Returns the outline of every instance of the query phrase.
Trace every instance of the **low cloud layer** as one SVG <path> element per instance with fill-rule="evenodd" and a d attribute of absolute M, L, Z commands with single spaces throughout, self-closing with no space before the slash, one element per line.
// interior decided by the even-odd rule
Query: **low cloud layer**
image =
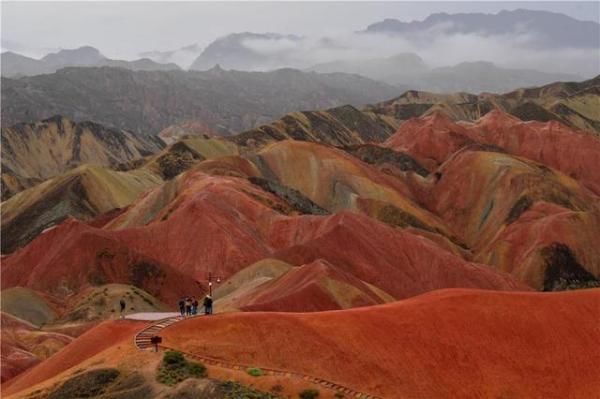
<path fill-rule="evenodd" d="M 567 48 L 557 49 L 540 49 L 535 47 L 536 37 L 524 29 L 509 35 L 488 36 L 476 34 L 445 34 L 447 26 L 439 26 L 418 37 L 403 37 L 378 34 L 355 33 L 326 38 L 304 37 L 297 40 L 282 38 L 249 39 L 242 42 L 244 46 L 253 51 L 264 55 L 266 60 L 282 63 L 276 66 L 266 61 L 265 68 L 290 66 L 304 68 L 317 64 L 340 60 L 362 60 L 388 57 L 401 53 L 416 53 L 432 68 L 459 64 L 460 62 L 488 61 L 503 67 L 534 69 L 542 71 L 576 74 L 586 77 L 600 75 L 600 50 Z"/>

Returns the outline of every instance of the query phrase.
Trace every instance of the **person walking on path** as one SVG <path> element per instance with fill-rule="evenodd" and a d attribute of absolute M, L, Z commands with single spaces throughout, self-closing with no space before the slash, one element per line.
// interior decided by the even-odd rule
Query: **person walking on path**
<path fill-rule="evenodd" d="M 178 303 L 181 316 L 185 316 L 185 300 L 182 298 L 181 298 Z"/>
<path fill-rule="evenodd" d="M 213 300 L 211 296 L 207 294 L 203 302 L 203 303 L 205 310 L 205 315 L 207 315 L 212 314 L 213 310 Z"/>
<path fill-rule="evenodd" d="M 192 297 L 192 315 L 197 315 L 199 303 L 197 299 L 194 297 Z"/>
<path fill-rule="evenodd" d="M 192 312 L 192 301 L 190 297 L 187 297 L 186 301 L 185 302 L 186 315 L 189 316 L 191 316 Z"/>
<path fill-rule="evenodd" d="M 126 307 L 126 303 L 124 299 L 122 298 L 119 303 L 120 305 L 120 317 L 121 319 L 124 318 L 124 312 Z"/>

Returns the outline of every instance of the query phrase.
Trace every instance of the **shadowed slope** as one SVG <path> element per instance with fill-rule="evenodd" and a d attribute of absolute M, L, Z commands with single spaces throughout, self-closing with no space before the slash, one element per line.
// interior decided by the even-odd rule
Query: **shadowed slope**
<path fill-rule="evenodd" d="M 393 118 L 361 111 L 349 105 L 333 108 L 323 111 L 308 111 L 291 113 L 273 122 L 239 134 L 231 138 L 237 144 L 248 147 L 261 147 L 271 142 L 292 139 L 302 141 L 318 142 L 331 145 L 338 146 L 361 144 L 369 142 L 381 142 L 391 135 L 398 126 L 398 122 Z"/>

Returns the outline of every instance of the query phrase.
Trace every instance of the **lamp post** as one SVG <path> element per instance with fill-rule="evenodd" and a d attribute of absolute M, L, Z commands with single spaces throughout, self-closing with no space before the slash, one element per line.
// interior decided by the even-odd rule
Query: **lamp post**
<path fill-rule="evenodd" d="M 213 281 L 217 282 L 215 283 L 220 283 L 221 279 L 220 276 L 214 276 L 213 277 L 212 272 L 208 272 L 208 276 L 207 281 L 208 279 L 209 292 L 209 294 L 212 298 L 212 289 Z"/>

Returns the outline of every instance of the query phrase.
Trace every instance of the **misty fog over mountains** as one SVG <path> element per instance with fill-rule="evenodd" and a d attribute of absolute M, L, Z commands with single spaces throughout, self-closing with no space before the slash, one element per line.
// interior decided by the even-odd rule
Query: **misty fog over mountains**
<path fill-rule="evenodd" d="M 2 76 L 7 77 L 28 76 L 54 72 L 60 68 L 72 66 L 109 66 L 137 70 L 174 70 L 178 69 L 207 70 L 217 65 L 226 70 L 267 71 L 283 68 L 291 68 L 322 73 L 340 72 L 360 75 L 398 87 L 435 91 L 506 92 L 517 87 L 539 85 L 560 80 L 580 80 L 600 74 L 600 24 L 592 21 L 581 21 L 565 15 L 551 12 L 518 9 L 513 11 L 501 11 L 495 14 L 471 13 L 454 14 L 440 13 L 432 14 L 423 20 L 404 22 L 397 19 L 387 19 L 370 24 L 362 30 L 329 37 L 317 37 L 269 32 L 237 32 L 218 38 L 205 47 L 195 44 L 167 51 L 140 51 L 138 60 L 116 60 L 103 56 L 101 51 L 88 46 L 72 50 L 63 50 L 49 54 L 38 60 L 7 51 L 2 54 Z"/>

